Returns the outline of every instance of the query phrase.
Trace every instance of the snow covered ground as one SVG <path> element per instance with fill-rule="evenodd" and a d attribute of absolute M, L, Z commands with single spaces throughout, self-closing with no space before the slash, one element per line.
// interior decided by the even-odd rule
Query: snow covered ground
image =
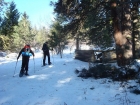
<path fill-rule="evenodd" d="M 20 78 L 18 75 L 21 67 L 21 57 L 19 60 L 16 67 L 16 60 L 17 54 L 12 54 L 5 57 L 0 57 L 0 105 L 140 105 L 140 96 L 132 93 L 130 91 L 127 87 L 131 85 L 132 86 L 137 85 L 134 80 L 129 81 L 129 85 L 124 85 L 119 82 L 112 82 L 112 80 L 106 79 L 99 79 L 97 80 L 93 78 L 84 79 L 76 76 L 78 75 L 74 73 L 75 69 L 89 68 L 88 67 L 88 63 L 84 62 L 74 59 L 74 53 L 69 53 L 70 51 L 65 49 L 64 54 L 62 59 L 59 55 L 51 55 L 51 61 L 53 64 L 49 66 L 41 67 L 42 63 L 42 53 L 40 52 L 35 53 L 35 58 L 31 57 L 30 59 L 29 68 L 29 72 L 30 76 L 25 76 Z M 12 76 L 15 75 L 14 77 Z"/>

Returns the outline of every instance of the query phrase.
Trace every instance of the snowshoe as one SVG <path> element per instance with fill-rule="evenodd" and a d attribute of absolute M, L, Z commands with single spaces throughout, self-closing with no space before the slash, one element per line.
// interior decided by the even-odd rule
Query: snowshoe
<path fill-rule="evenodd" d="M 24 75 L 24 71 L 22 69 L 19 74 L 19 77 L 22 77 Z"/>

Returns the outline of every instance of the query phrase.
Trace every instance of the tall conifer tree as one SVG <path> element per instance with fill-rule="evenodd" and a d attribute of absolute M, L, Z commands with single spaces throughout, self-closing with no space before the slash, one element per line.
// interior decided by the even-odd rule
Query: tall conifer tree
<path fill-rule="evenodd" d="M 10 5 L 5 14 L 5 16 L 1 26 L 2 28 L 2 34 L 6 36 L 9 35 L 10 36 L 14 31 L 14 26 L 18 25 L 18 20 L 20 16 L 20 14 L 16 8 L 16 4 L 13 2 L 11 2 Z"/>

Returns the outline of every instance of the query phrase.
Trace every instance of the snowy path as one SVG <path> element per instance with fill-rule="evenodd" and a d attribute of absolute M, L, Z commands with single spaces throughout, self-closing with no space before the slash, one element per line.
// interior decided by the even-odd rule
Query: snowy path
<path fill-rule="evenodd" d="M 65 54 L 62 59 L 58 56 L 53 56 L 53 58 L 51 57 L 53 65 L 42 67 L 41 66 L 41 56 L 36 56 L 34 60 L 35 60 L 35 66 L 34 65 L 34 61 L 31 57 L 29 68 L 29 72 L 30 76 L 26 77 L 21 77 L 23 78 L 18 77 L 19 69 L 20 71 L 21 61 L 18 61 L 16 69 L 16 73 L 14 78 L 13 75 L 15 68 L 16 61 L 14 61 L 6 63 L 1 63 L 0 66 L 0 99 L 0 105 L 98 105 L 121 105 L 121 103 L 126 100 L 121 100 L 124 94 L 122 88 L 120 88 L 119 84 L 110 82 L 109 83 L 107 79 L 102 79 L 96 80 L 92 78 L 88 79 L 84 79 L 77 77 L 77 76 L 74 72 L 75 69 L 87 68 L 88 67 L 88 63 L 73 59 L 73 54 Z M 138 103 L 127 104 L 130 105 L 139 105 L 140 101 L 140 100 L 135 100 L 140 96 L 137 96 L 131 93 L 129 93 L 128 98 L 133 102 L 137 102 Z M 35 67 L 35 73 L 34 72 L 34 67 Z"/>

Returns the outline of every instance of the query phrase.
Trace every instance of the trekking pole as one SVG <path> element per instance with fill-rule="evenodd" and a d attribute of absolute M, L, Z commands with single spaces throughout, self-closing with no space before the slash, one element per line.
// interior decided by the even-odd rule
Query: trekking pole
<path fill-rule="evenodd" d="M 34 67 L 34 74 L 35 72 L 35 62 L 34 57 L 33 55 Z"/>
<path fill-rule="evenodd" d="M 42 57 L 41 66 L 43 66 L 43 62 L 44 56 L 44 52 L 42 52 Z"/>
<path fill-rule="evenodd" d="M 41 62 L 41 66 L 43 66 L 43 59 L 44 55 L 42 51 L 42 57 Z"/>
<path fill-rule="evenodd" d="M 15 76 L 15 73 L 17 65 L 18 60 L 17 59 L 16 64 L 13 77 Z"/>
<path fill-rule="evenodd" d="M 53 52 L 52 53 L 53 63 L 54 65 L 54 61 Z"/>

